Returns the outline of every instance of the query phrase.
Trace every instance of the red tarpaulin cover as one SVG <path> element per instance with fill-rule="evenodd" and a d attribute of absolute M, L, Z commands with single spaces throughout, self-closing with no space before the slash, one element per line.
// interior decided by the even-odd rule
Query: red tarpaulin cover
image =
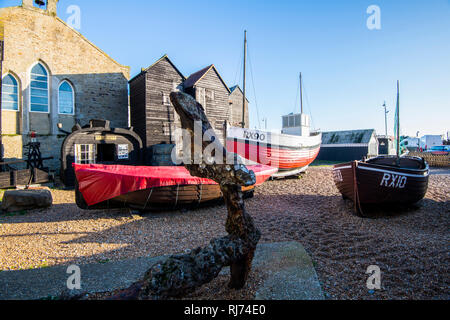
<path fill-rule="evenodd" d="M 154 167 L 146 166 L 140 167 L 132 166 L 110 165 L 97 165 L 91 164 L 87 165 L 73 164 L 80 191 L 88 205 L 91 206 L 117 197 L 132 192 L 151 188 L 181 185 L 210 185 L 218 183 L 208 179 L 191 176 L 187 169 L 181 166 L 165 167 Z M 261 184 L 278 171 L 278 169 L 262 165 L 249 166 L 248 169 L 254 171 L 257 179 L 256 186 Z"/>

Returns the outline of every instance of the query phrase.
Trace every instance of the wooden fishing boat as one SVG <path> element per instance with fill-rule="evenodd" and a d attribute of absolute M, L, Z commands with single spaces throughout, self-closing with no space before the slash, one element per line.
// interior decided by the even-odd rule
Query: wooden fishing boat
<path fill-rule="evenodd" d="M 362 161 L 357 161 L 336 165 L 333 170 L 333 175 L 335 183 L 337 187 L 345 199 L 350 199 L 354 202 L 355 210 L 358 214 L 363 215 L 362 205 L 369 204 L 413 204 L 423 199 L 427 191 L 430 171 L 427 163 L 423 158 L 411 157 L 382 156 Z"/>
<path fill-rule="evenodd" d="M 302 75 L 300 72 L 300 100 L 301 114 L 293 114 L 283 117 L 283 129 L 281 133 L 256 130 L 245 129 L 246 82 L 246 51 L 247 41 L 245 35 L 244 50 L 244 69 L 243 96 L 242 127 L 231 127 L 226 129 L 227 138 L 226 141 L 226 147 L 229 152 L 235 153 L 247 160 L 246 163 L 258 163 L 278 168 L 279 170 L 273 177 L 285 177 L 298 174 L 305 171 L 310 164 L 316 159 L 319 153 L 322 141 L 322 133 L 310 132 L 310 120 L 308 115 L 303 113 L 303 88 Z"/>
<path fill-rule="evenodd" d="M 185 167 L 141 167 L 110 165 L 81 165 L 75 164 L 74 167 L 77 180 L 76 193 L 76 204 L 83 209 L 121 208 L 126 207 L 143 211 L 147 211 L 160 208 L 173 209 L 193 205 L 198 205 L 221 199 L 222 195 L 220 186 L 212 180 L 191 176 Z M 248 169 L 254 171 L 256 176 L 256 185 L 250 187 L 242 188 L 245 194 L 250 197 L 255 187 L 265 182 L 278 169 L 261 165 L 248 167 Z"/>
<path fill-rule="evenodd" d="M 234 127 L 227 130 L 227 151 L 233 152 L 250 161 L 278 168 L 279 170 L 278 176 L 296 174 L 302 171 L 312 163 L 317 157 L 320 150 L 322 139 L 322 133 L 314 133 L 309 136 L 299 136 L 239 128 Z"/>
<path fill-rule="evenodd" d="M 416 203 L 424 198 L 427 191 L 430 172 L 428 163 L 422 158 L 406 156 L 401 156 L 400 143 L 400 128 L 399 121 L 400 109 L 399 84 L 397 84 L 398 88 L 396 123 L 397 143 L 397 156 L 381 156 L 361 161 L 355 161 L 334 166 L 333 173 L 334 182 L 341 193 L 344 199 L 351 199 L 354 203 L 355 212 L 359 215 L 364 216 L 362 205 L 373 205 L 412 204 Z"/>

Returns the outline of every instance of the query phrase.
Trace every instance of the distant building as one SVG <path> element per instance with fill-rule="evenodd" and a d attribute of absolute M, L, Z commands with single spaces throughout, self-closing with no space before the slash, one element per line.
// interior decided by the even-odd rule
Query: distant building
<path fill-rule="evenodd" d="M 396 150 L 395 141 L 394 137 L 390 136 L 386 136 L 382 135 L 384 136 L 377 136 L 378 141 L 379 145 L 379 149 L 378 154 L 381 155 L 396 155 Z"/>
<path fill-rule="evenodd" d="M 319 154 L 317 160 L 338 161 L 348 161 L 359 160 L 370 157 L 377 156 L 379 147 L 375 129 L 370 129 L 366 130 L 339 131 L 331 132 L 323 132 L 321 149 Z"/>
<path fill-rule="evenodd" d="M 403 145 L 411 152 L 416 151 L 421 148 L 420 138 L 412 137 L 407 137 L 406 139 L 402 140 Z"/>
<path fill-rule="evenodd" d="M 421 139 L 420 143 L 423 150 L 427 150 L 430 149 L 435 146 L 439 146 L 443 144 L 443 137 L 440 135 L 424 135 Z"/>
<path fill-rule="evenodd" d="M 241 126 L 243 110 L 242 106 L 243 94 L 239 87 L 235 86 L 231 91 L 218 72 L 215 66 L 211 65 L 185 78 L 169 58 L 165 55 L 148 68 L 144 69 L 135 77 L 129 81 L 130 87 L 130 113 L 131 125 L 140 136 L 146 149 L 146 164 L 151 164 L 155 150 L 161 148 L 160 144 L 171 144 L 176 146 L 179 156 L 182 149 L 182 136 L 176 133 L 176 129 L 181 127 L 181 122 L 170 101 L 170 93 L 177 90 L 185 92 L 195 98 L 204 108 L 207 116 L 220 141 L 224 144 L 225 132 L 225 121 L 234 126 Z M 249 128 L 248 111 L 248 101 L 246 105 L 245 126 Z"/>
<path fill-rule="evenodd" d="M 64 137 L 58 130 L 57 124 L 62 122 L 64 130 L 69 131 L 77 123 L 84 125 L 88 124 L 90 119 L 107 118 L 113 127 L 126 127 L 128 123 L 128 93 L 127 80 L 129 76 L 129 67 L 121 65 L 56 16 L 58 0 L 49 0 L 40 8 L 36 7 L 33 0 L 23 0 L 22 6 L 0 8 L 0 18 L 4 24 L 5 54 L 3 65 L 2 84 L 2 129 L 4 153 L 4 159 L 22 159 L 25 155 L 23 146 L 29 143 L 29 132 L 36 132 L 43 156 L 54 156 L 54 161 L 44 163 L 56 170 L 60 165 L 60 149 Z"/>

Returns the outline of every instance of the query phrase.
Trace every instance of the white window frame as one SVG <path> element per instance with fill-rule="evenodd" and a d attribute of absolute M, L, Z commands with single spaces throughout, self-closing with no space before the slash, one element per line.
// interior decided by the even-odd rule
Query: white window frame
<path fill-rule="evenodd" d="M 58 104 L 57 106 L 59 115 L 64 115 L 71 116 L 75 115 L 75 91 L 73 86 L 68 80 L 64 80 L 59 84 L 57 94 L 57 100 Z M 60 87 L 65 83 L 66 83 L 71 87 L 72 91 L 72 98 L 73 112 L 71 113 L 61 113 L 60 110 Z"/>
<path fill-rule="evenodd" d="M 17 84 L 17 105 L 18 109 L 16 110 L 4 109 L 2 104 L 2 111 L 16 112 L 16 113 L 20 112 L 21 99 L 20 98 L 20 85 L 17 77 L 16 77 L 11 73 L 6 73 L 2 78 L 2 86 L 6 84 L 3 84 L 3 79 L 7 77 L 8 76 L 12 76 L 16 82 Z M 3 94 L 3 89 L 2 91 L 2 96 Z M 5 86 L 9 86 L 11 85 L 7 85 Z"/>
<path fill-rule="evenodd" d="M 50 92 L 50 73 L 48 69 L 43 63 L 39 62 L 36 62 L 31 68 L 29 74 L 30 79 L 29 84 L 29 95 L 28 93 L 29 101 L 29 112 L 31 113 L 50 114 L 50 99 L 51 101 Z M 32 111 L 31 108 L 32 105 L 31 100 L 31 82 L 34 81 L 40 82 L 44 82 L 45 81 L 36 80 L 32 80 L 31 78 L 32 74 L 32 70 L 36 65 L 40 65 L 44 68 L 47 73 L 47 97 L 48 101 L 47 106 L 48 111 L 44 112 L 45 111 Z M 34 103 L 34 105 L 41 105 L 45 106 L 45 104 L 38 104 Z M 39 89 L 42 90 L 44 89 Z"/>
<path fill-rule="evenodd" d="M 75 144 L 75 163 L 78 164 L 95 164 L 96 162 L 96 144 Z M 80 154 L 88 154 L 88 159 L 86 160 L 90 163 L 81 163 L 81 159 L 78 158 L 82 155 Z M 88 146 L 89 151 L 85 152 L 87 151 L 82 152 L 81 149 L 82 146 Z M 91 156 L 92 154 L 92 158 L 91 160 Z"/>

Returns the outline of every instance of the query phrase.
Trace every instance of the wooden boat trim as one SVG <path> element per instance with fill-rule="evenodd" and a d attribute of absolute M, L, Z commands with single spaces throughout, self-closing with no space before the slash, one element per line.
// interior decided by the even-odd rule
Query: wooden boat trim
<path fill-rule="evenodd" d="M 359 166 L 359 169 L 367 170 L 369 171 L 382 172 L 396 175 L 400 175 L 410 177 L 414 177 L 421 178 L 429 176 L 430 174 L 429 170 L 423 174 L 417 174 L 405 173 L 398 171 L 392 171 L 383 169 L 373 168 L 363 166 Z"/>
<path fill-rule="evenodd" d="M 406 173 L 398 171 L 394 171 L 385 169 L 377 168 L 373 168 L 364 166 L 365 163 L 360 163 L 364 165 L 357 167 L 360 169 L 371 171 L 380 172 L 382 172 L 397 175 L 401 175 L 409 177 L 415 177 L 419 178 L 426 177 L 430 175 L 430 171 L 429 170 L 425 172 L 422 174 L 418 174 Z M 352 166 L 343 166 L 341 167 L 337 167 L 332 170 L 334 171 L 339 170 L 348 169 L 352 168 Z M 398 169 L 405 170 L 423 171 L 427 169 L 420 170 L 408 169 L 400 168 Z M 373 165 L 375 164 L 370 164 Z"/>

